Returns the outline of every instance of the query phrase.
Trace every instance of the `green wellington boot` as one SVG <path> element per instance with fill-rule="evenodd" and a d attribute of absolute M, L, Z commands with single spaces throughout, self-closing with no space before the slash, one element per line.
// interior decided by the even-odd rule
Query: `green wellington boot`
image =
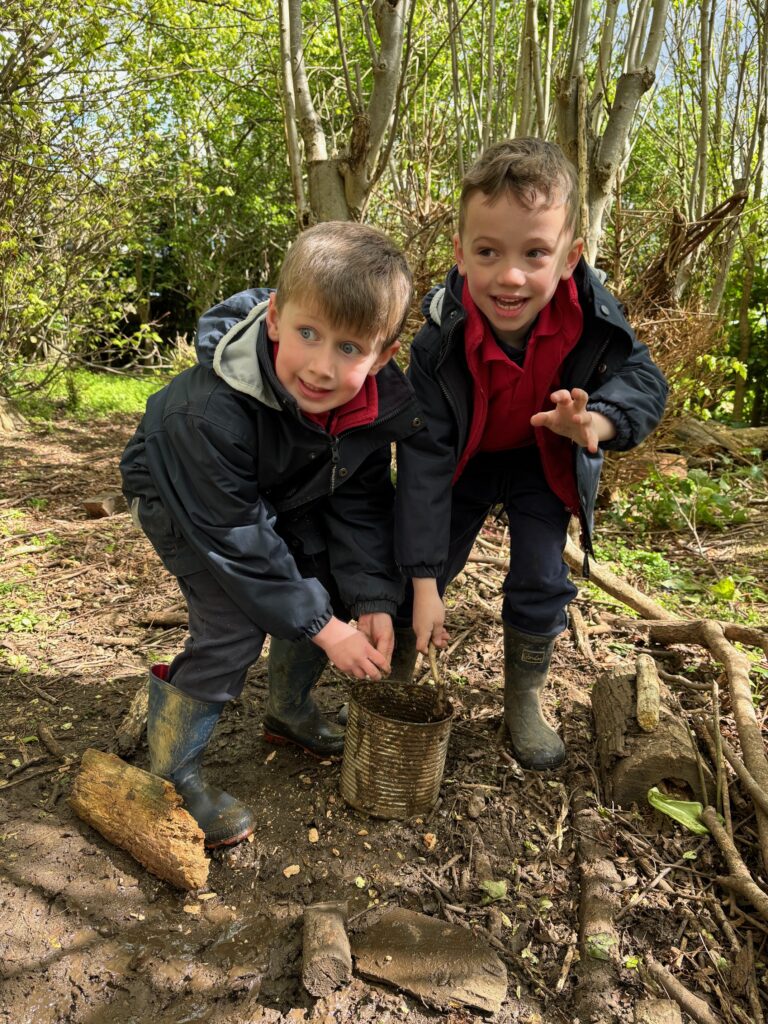
<path fill-rule="evenodd" d="M 396 682 L 409 683 L 413 682 L 413 676 L 418 653 L 416 649 L 415 638 L 412 627 L 395 627 L 395 644 L 391 661 L 391 671 L 383 682 Z M 348 718 L 348 704 L 344 704 L 338 712 L 337 719 L 341 724 L 346 725 Z"/>
<path fill-rule="evenodd" d="M 264 739 L 273 744 L 295 744 L 316 757 L 338 756 L 344 751 L 344 729 L 324 716 L 317 705 L 311 692 L 327 664 L 327 656 L 315 643 L 305 639 L 293 642 L 271 637 L 268 666 L 269 692 L 264 720 Z"/>
<path fill-rule="evenodd" d="M 565 748 L 557 733 L 547 724 L 542 715 L 540 695 L 546 683 L 555 640 L 519 633 L 504 623 L 504 668 L 505 672 L 504 705 L 505 720 L 511 741 L 512 751 L 522 768 L 538 770 L 558 768 L 565 760 Z"/>
<path fill-rule="evenodd" d="M 244 839 L 254 831 L 255 817 L 248 807 L 227 793 L 206 783 L 201 774 L 201 764 L 204 753 L 223 708 L 223 704 L 203 702 L 189 696 L 167 682 L 168 665 L 158 664 L 150 668 L 147 730 L 151 772 L 172 782 L 183 801 L 184 806 L 205 833 L 205 847 L 210 848 L 231 845 Z"/>

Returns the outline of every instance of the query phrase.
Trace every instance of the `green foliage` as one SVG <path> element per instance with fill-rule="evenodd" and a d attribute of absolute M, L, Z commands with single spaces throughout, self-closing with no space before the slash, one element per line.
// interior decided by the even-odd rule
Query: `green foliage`
<path fill-rule="evenodd" d="M 43 390 L 34 390 L 19 399 L 18 404 L 21 411 L 32 419 L 54 421 L 62 408 L 77 419 L 89 421 L 107 417 L 114 413 L 142 413 L 148 397 L 168 382 L 168 376 L 155 374 L 133 377 L 95 372 L 84 369 L 75 369 L 66 374 L 54 377 Z M 44 376 L 45 370 L 34 370 L 29 373 L 29 377 Z"/>
<path fill-rule="evenodd" d="M 698 468 L 690 469 L 684 479 L 667 476 L 654 470 L 642 484 L 623 494 L 612 506 L 610 514 L 619 521 L 633 526 L 641 532 L 660 527 L 678 531 L 695 530 L 699 528 L 724 529 L 732 524 L 746 521 L 743 486 L 746 481 L 760 482 L 764 473 L 760 466 L 737 469 L 714 476 Z"/>

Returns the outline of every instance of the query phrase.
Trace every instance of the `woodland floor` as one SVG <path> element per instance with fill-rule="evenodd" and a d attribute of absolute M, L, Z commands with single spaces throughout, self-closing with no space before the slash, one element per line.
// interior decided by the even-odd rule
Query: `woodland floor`
<path fill-rule="evenodd" d="M 755 993 L 768 1013 L 768 924 L 718 891 L 713 877 L 726 873 L 715 845 L 646 808 L 603 807 L 588 688 L 599 670 L 628 661 L 645 645 L 641 634 L 594 633 L 595 666 L 579 651 L 568 633 L 558 639 L 546 712 L 565 737 L 570 755 L 563 770 L 546 774 L 523 773 L 495 740 L 501 716 L 501 636 L 496 621 L 498 571 L 474 565 L 453 589 L 452 637 L 460 641 L 444 662 L 456 713 L 438 807 L 427 818 L 398 822 L 368 819 L 347 806 L 339 795 L 339 764 L 319 764 L 296 751 L 266 746 L 259 727 L 265 696 L 265 660 L 254 666 L 242 697 L 228 708 L 207 752 L 207 775 L 255 808 L 258 822 L 254 840 L 211 862 L 208 892 L 184 894 L 159 881 L 77 818 L 66 800 L 85 748 L 112 749 L 117 729 L 150 664 L 172 657 L 184 640 L 184 629 L 152 627 L 152 615 L 179 603 L 173 584 L 124 509 L 104 519 L 87 519 L 82 500 L 119 487 L 117 461 L 137 418 L 120 417 L 91 427 L 63 419 L 50 428 L 31 427 L 5 438 L 0 479 L 0 554 L 3 633 L 0 637 L 0 1020 L 9 1024 L 178 1024 L 189 1021 L 411 1022 L 482 1020 L 474 1009 L 432 1010 L 410 996 L 357 978 L 330 997 L 314 1000 L 301 985 L 302 912 L 306 904 L 329 899 L 348 899 L 352 933 L 387 907 L 404 907 L 469 928 L 505 961 L 510 985 L 497 1022 L 587 1022 L 588 980 L 578 956 L 580 874 L 573 806 L 575 793 L 599 814 L 619 880 L 621 949 L 611 951 L 617 989 L 611 1020 L 634 1022 L 636 1001 L 663 995 L 641 971 L 649 953 L 709 1002 L 717 1020 L 756 1022 Z M 755 578 L 767 580 L 768 516 L 763 504 L 740 534 L 706 539 L 707 557 L 729 565 L 745 558 Z M 658 653 L 667 669 L 707 683 L 718 670 L 702 652 L 677 646 Z M 508 889 L 507 899 L 484 906 L 477 873 L 484 856 Z M 333 712 L 347 699 L 348 682 L 328 672 L 318 692 L 322 706 Z M 57 761 L 38 740 L 40 726 L 48 726 L 71 761 Z M 742 947 L 751 950 L 752 1005 L 735 954 Z M 703 690 L 678 690 L 681 713 L 708 699 Z M 588 624 L 596 622 L 601 604 L 582 595 L 577 602 Z M 148 752 L 142 740 L 131 762 L 146 769 Z M 483 540 L 498 547 L 500 537 L 491 527 Z M 749 842 L 750 815 L 737 825 Z"/>

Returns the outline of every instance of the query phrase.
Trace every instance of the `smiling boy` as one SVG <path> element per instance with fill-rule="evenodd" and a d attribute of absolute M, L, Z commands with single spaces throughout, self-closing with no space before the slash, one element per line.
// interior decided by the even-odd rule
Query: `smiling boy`
<path fill-rule="evenodd" d="M 456 262 L 443 287 L 432 291 L 424 301 L 425 324 L 412 343 L 408 375 L 424 411 L 428 429 L 398 451 L 396 557 L 413 586 L 412 618 L 415 648 L 425 652 L 430 640 L 440 647 L 447 641 L 442 596 L 448 584 L 463 568 L 485 519 L 494 506 L 502 505 L 509 520 L 510 568 L 503 583 L 504 687 L 505 721 L 515 756 L 524 768 L 552 769 L 564 762 L 565 746 L 541 714 L 540 695 L 546 682 L 555 638 L 567 626 L 567 606 L 576 592 L 562 558 L 570 515 L 579 517 L 586 551 L 592 553 L 591 534 L 603 449 L 625 450 L 637 444 L 657 425 L 666 403 L 666 381 L 624 318 L 620 307 L 582 258 L 583 242 L 577 231 L 578 193 L 575 171 L 556 144 L 523 137 L 494 144 L 476 162 L 463 180 L 454 250 Z"/>
<path fill-rule="evenodd" d="M 170 665 L 154 665 L 149 674 L 148 740 L 151 771 L 172 781 L 212 847 L 237 842 L 254 830 L 254 817 L 247 805 L 204 781 L 199 764 L 225 703 L 240 694 L 248 670 L 270 634 L 269 691 L 263 727 L 267 741 L 294 744 L 322 758 L 342 752 L 344 731 L 322 715 L 310 692 L 328 661 L 355 677 L 378 680 L 388 671 L 394 644 L 392 617 L 404 590 L 392 550 L 394 496 L 390 473 L 390 448 L 422 427 L 412 390 L 392 360 L 410 300 L 412 278 L 403 254 L 384 234 L 358 223 L 320 223 L 298 237 L 285 257 L 276 292 L 249 290 L 224 301 L 202 317 L 196 338 L 199 362 L 149 399 L 145 415 L 121 460 L 124 490 L 134 516 L 177 581 L 189 608 L 189 638 Z"/>

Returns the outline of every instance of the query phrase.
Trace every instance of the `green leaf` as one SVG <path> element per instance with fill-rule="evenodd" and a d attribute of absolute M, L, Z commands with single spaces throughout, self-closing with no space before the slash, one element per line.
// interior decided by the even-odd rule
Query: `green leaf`
<path fill-rule="evenodd" d="M 714 595 L 725 600 L 732 600 L 736 593 L 736 584 L 732 577 L 728 576 L 720 580 L 711 586 L 711 590 Z"/>
<path fill-rule="evenodd" d="M 594 959 L 603 960 L 611 960 L 613 957 L 613 951 L 617 943 L 617 938 L 609 933 L 598 933 L 593 935 L 588 936 L 586 942 L 586 947 L 588 955 Z"/>
<path fill-rule="evenodd" d="M 700 835 L 706 835 L 709 831 L 705 825 L 700 821 L 700 816 L 703 811 L 703 805 L 697 801 L 685 801 L 673 799 L 664 795 L 655 786 L 648 790 L 648 801 L 656 809 L 677 821 L 694 833 Z"/>
<path fill-rule="evenodd" d="M 485 880 L 480 883 L 480 888 L 485 894 L 482 901 L 482 905 L 486 905 L 493 902 L 507 898 L 507 882 L 503 880 L 499 881 L 491 880 Z"/>

